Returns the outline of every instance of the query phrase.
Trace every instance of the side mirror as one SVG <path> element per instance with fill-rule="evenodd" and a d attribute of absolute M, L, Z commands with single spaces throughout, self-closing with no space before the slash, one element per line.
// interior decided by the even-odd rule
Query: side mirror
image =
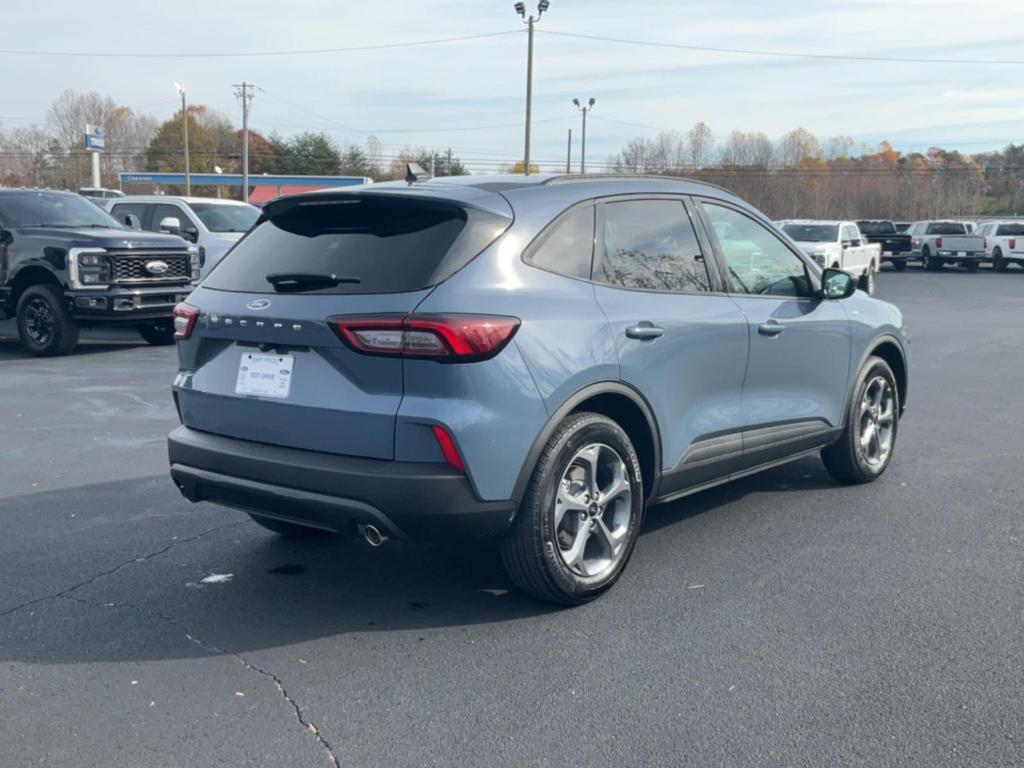
<path fill-rule="evenodd" d="M 176 217 L 166 217 L 159 222 L 159 231 L 168 234 L 179 235 L 181 228 L 180 220 Z"/>
<path fill-rule="evenodd" d="M 844 249 L 849 248 L 853 246 L 854 242 L 850 240 L 843 240 L 841 244 Z"/>
<path fill-rule="evenodd" d="M 822 298 L 829 300 L 840 300 L 848 298 L 857 291 L 857 283 L 853 276 L 841 270 L 827 267 L 822 274 Z"/>
<path fill-rule="evenodd" d="M 132 229 L 141 229 L 141 222 L 138 216 L 134 214 L 125 214 L 123 223 L 129 228 Z"/>
<path fill-rule="evenodd" d="M 181 236 L 187 240 L 196 243 L 199 237 L 199 230 L 195 227 L 188 227 L 181 231 Z"/>

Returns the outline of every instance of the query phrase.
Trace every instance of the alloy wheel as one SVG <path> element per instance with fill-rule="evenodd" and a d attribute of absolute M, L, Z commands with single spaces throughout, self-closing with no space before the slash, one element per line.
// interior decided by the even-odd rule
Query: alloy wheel
<path fill-rule="evenodd" d="M 559 555 L 566 566 L 577 575 L 588 577 L 600 577 L 615 568 L 626 552 L 632 515 L 632 485 L 626 463 L 616 450 L 605 444 L 593 443 L 576 452 L 565 468 L 559 482 L 554 505 L 554 531 Z"/>
<path fill-rule="evenodd" d="M 864 460 L 870 467 L 877 467 L 885 464 L 889 457 L 893 445 L 896 409 L 896 401 L 895 392 L 890 382 L 884 376 L 875 376 L 867 384 L 860 404 L 859 433 L 859 449 Z"/>
<path fill-rule="evenodd" d="M 45 346 L 51 341 L 55 332 L 55 319 L 50 306 L 43 298 L 37 296 L 30 299 L 25 311 L 25 331 L 32 342 L 40 346 Z"/>

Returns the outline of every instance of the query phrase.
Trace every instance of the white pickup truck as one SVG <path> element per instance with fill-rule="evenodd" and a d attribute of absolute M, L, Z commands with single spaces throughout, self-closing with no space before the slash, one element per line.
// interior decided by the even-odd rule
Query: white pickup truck
<path fill-rule="evenodd" d="M 853 275 L 859 279 L 861 289 L 870 294 L 874 293 L 875 276 L 878 272 L 880 261 L 880 247 L 878 243 L 871 244 L 863 237 L 856 223 L 850 221 L 784 220 L 777 223 L 784 233 L 794 240 L 800 249 L 810 256 L 821 266 L 840 269 Z"/>
<path fill-rule="evenodd" d="M 980 235 L 984 238 L 986 255 L 992 262 L 993 269 L 1001 272 L 1006 271 L 1009 265 L 1015 263 L 1024 268 L 1024 221 L 996 221 L 984 222 L 977 227 L 974 233 Z"/>
<path fill-rule="evenodd" d="M 984 237 L 978 234 L 971 234 L 968 225 L 961 221 L 937 220 L 915 222 L 907 231 L 911 236 L 911 251 L 908 255 L 908 259 L 920 261 L 925 270 L 940 271 L 946 263 L 957 263 L 969 272 L 975 272 L 986 257 Z"/>

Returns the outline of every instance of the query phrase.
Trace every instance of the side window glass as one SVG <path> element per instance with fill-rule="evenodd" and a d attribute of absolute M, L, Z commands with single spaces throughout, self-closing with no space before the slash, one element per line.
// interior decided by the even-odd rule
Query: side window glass
<path fill-rule="evenodd" d="M 784 245 L 780 239 L 763 225 L 731 208 L 702 201 L 701 205 L 707 216 L 725 262 L 734 292 L 758 295 L 803 297 L 812 295 L 811 285 L 804 262 Z"/>
<path fill-rule="evenodd" d="M 637 200 L 608 203 L 604 209 L 604 227 L 600 257 L 595 265 L 594 279 L 610 285 L 629 289 L 686 293 L 706 292 L 710 290 L 709 276 L 693 226 L 682 202 L 673 200 Z"/>
<path fill-rule="evenodd" d="M 144 205 L 137 203 L 125 203 L 112 205 L 111 214 L 120 224 L 126 225 L 126 217 L 129 215 L 135 215 L 139 220 L 141 226 L 144 222 Z"/>
<path fill-rule="evenodd" d="M 568 276 L 586 279 L 590 279 L 594 236 L 595 207 L 591 205 L 575 209 L 556 223 L 553 229 L 529 258 L 530 263 L 547 270 Z"/>
<path fill-rule="evenodd" d="M 184 229 L 190 226 L 190 222 L 187 216 L 176 206 L 164 204 L 159 204 L 154 207 L 153 215 L 150 226 L 151 231 L 160 231 L 160 222 L 167 218 L 174 218 L 178 219 L 180 227 Z"/>

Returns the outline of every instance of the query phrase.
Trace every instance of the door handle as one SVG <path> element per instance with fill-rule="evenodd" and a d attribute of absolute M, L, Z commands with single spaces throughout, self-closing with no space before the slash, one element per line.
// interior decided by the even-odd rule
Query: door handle
<path fill-rule="evenodd" d="M 785 330 L 785 326 L 774 320 L 770 320 L 759 325 L 758 330 L 759 333 L 764 336 L 773 337 L 777 336 Z"/>
<path fill-rule="evenodd" d="M 653 340 L 662 336 L 664 332 L 662 328 L 655 326 L 650 321 L 642 321 L 636 325 L 625 328 L 625 334 L 628 338 L 642 340 Z"/>

